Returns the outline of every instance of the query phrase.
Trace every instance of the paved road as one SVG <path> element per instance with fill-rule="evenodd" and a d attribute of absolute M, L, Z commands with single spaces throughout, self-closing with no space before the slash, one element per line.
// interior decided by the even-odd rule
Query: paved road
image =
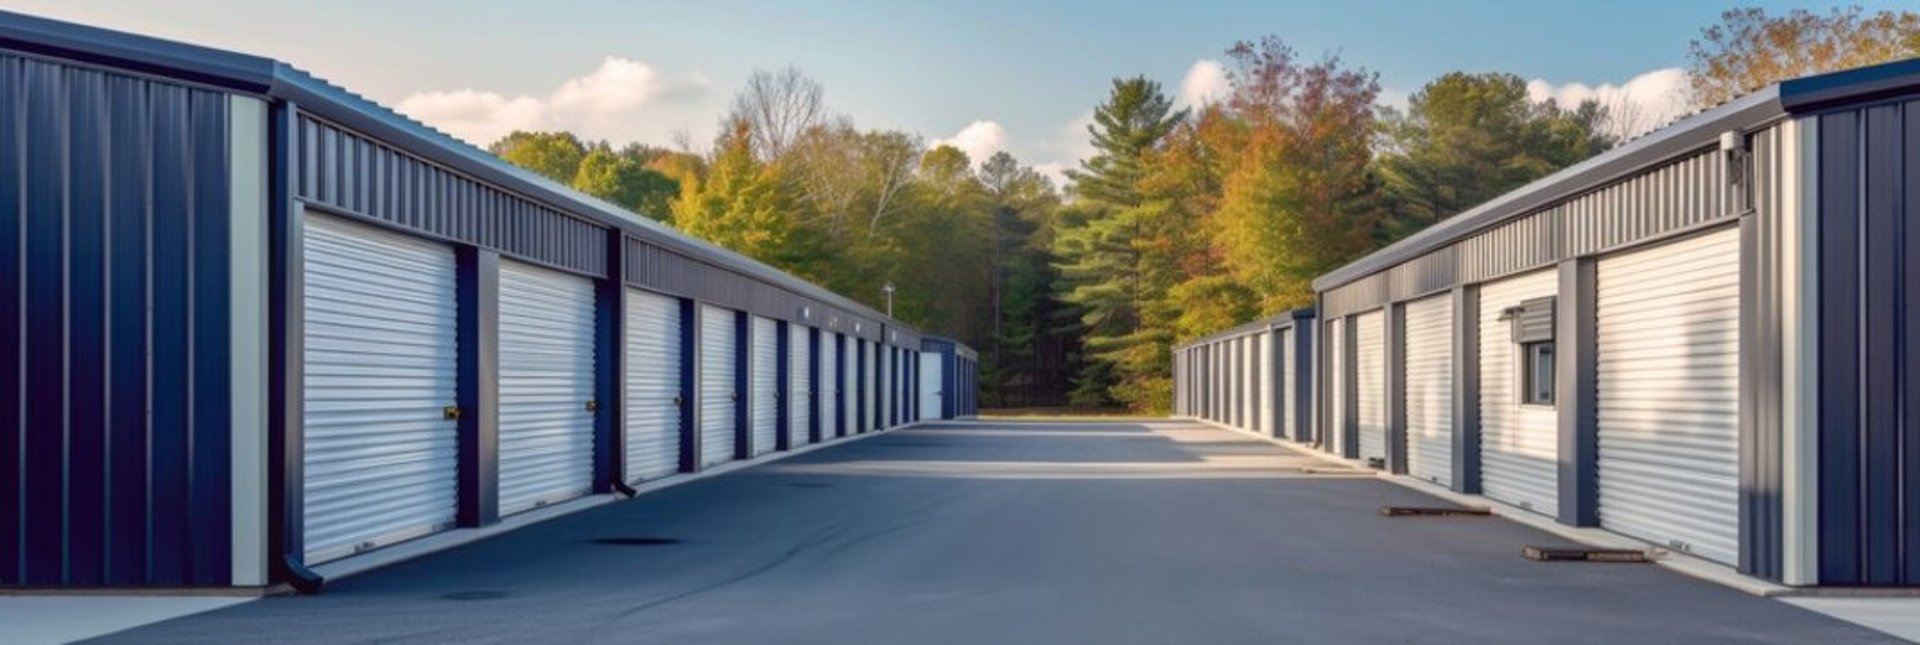
<path fill-rule="evenodd" d="M 1433 504 L 1437 501 L 1380 480 L 1301 472 L 1311 460 L 1231 432 L 1186 423 L 937 425 L 901 431 L 649 494 L 333 584 L 320 596 L 273 598 L 119 634 L 107 640 L 139 642 L 295 641 L 661 643 L 1356 643 L 1887 642 L 1887 637 L 1804 610 L 1697 581 L 1648 565 L 1534 563 L 1518 556 L 1522 544 L 1557 543 L 1545 534 L 1498 519 L 1381 518 L 1383 503 Z"/>

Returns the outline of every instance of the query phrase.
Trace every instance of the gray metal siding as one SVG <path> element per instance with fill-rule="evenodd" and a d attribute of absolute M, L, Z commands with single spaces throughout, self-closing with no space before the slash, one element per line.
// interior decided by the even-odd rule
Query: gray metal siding
<path fill-rule="evenodd" d="M 0 498 L 0 585 L 127 586 L 225 585 L 230 579 L 228 296 L 228 95 L 0 52 L 0 272 L 0 388 Z"/>
<path fill-rule="evenodd" d="M 1728 221 L 1739 215 L 1726 207 L 1724 155 L 1714 149 L 1696 151 L 1678 159 L 1442 246 L 1409 261 L 1325 291 L 1325 315 L 1331 317 L 1431 294 L 1457 286 L 1496 279 L 1551 265 L 1568 258 L 1585 256 L 1680 234 L 1714 222 Z"/>
<path fill-rule="evenodd" d="M 881 325 L 876 317 L 859 314 L 757 279 L 721 266 L 692 257 L 663 246 L 628 236 L 624 277 L 630 285 L 689 298 L 761 316 L 815 327 L 873 341 L 881 340 Z M 917 337 L 910 333 L 902 333 L 902 339 Z"/>

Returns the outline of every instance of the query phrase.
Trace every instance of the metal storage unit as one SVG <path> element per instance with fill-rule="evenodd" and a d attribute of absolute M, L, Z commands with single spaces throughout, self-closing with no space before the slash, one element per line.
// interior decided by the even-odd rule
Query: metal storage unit
<path fill-rule="evenodd" d="M 454 526 L 458 488 L 458 427 L 448 410 L 457 404 L 458 312 L 455 255 L 452 248 L 323 215 L 307 214 L 304 226 L 304 361 L 305 371 L 303 461 L 305 561 L 318 563 Z"/>
<path fill-rule="evenodd" d="M 839 436 L 850 436 L 860 432 L 859 391 L 858 379 L 859 373 L 856 357 L 859 343 L 857 338 L 840 335 L 840 389 L 841 425 Z"/>
<path fill-rule="evenodd" d="M 1596 271 L 1597 303 L 1598 513 L 1602 527 L 1720 562 L 1736 565 L 1739 555 L 1739 321 L 1741 284 L 1738 228 L 1727 228 L 1682 241 L 1601 258 Z"/>
<path fill-rule="evenodd" d="M 591 493 L 594 468 L 595 291 L 592 281 L 554 270 L 508 261 L 500 263 L 498 350 L 498 512 L 507 515 Z"/>
<path fill-rule="evenodd" d="M 1276 399 L 1281 401 L 1275 414 L 1276 422 L 1275 436 L 1282 436 L 1298 441 L 1303 437 L 1298 426 L 1301 416 L 1298 410 L 1305 401 L 1293 394 L 1298 391 L 1299 375 L 1295 366 L 1298 361 L 1296 338 L 1297 326 L 1280 329 L 1275 333 L 1279 348 L 1274 354 L 1280 365 L 1275 389 L 1277 393 Z"/>
<path fill-rule="evenodd" d="M 893 425 L 892 417 L 894 398 L 893 386 L 896 376 L 895 347 L 882 343 L 875 345 L 876 353 L 874 357 L 877 376 L 875 383 L 876 391 L 876 428 L 885 429 Z"/>
<path fill-rule="evenodd" d="M 1452 414 L 1453 384 L 1453 300 L 1449 293 L 1409 302 L 1405 307 L 1404 387 L 1408 472 L 1412 477 L 1451 487 L 1453 442 Z"/>
<path fill-rule="evenodd" d="M 1485 496 L 1549 516 L 1558 515 L 1559 452 L 1558 417 L 1554 406 L 1522 404 L 1518 345 L 1513 340 L 1508 310 L 1529 300 L 1556 296 L 1559 278 L 1554 270 L 1546 270 L 1482 285 L 1480 290 L 1479 350 L 1482 486 Z"/>
<path fill-rule="evenodd" d="M 1273 396 L 1276 391 L 1274 354 L 1275 348 L 1275 335 L 1271 332 L 1263 332 L 1255 335 L 1255 379 L 1254 396 L 1256 408 L 1255 423 L 1255 431 L 1264 436 L 1274 436 L 1276 427 L 1275 408 Z"/>
<path fill-rule="evenodd" d="M 820 365 L 821 383 L 819 388 L 820 418 L 819 434 L 822 443 L 839 437 L 844 420 L 844 407 L 841 403 L 844 390 L 843 338 L 840 334 L 822 331 L 820 335 Z"/>
<path fill-rule="evenodd" d="M 739 395 L 737 383 L 737 361 L 738 343 L 735 312 L 703 303 L 700 307 L 700 382 L 699 395 L 700 417 L 700 463 L 703 467 L 722 464 L 736 459 L 737 443 L 737 404 Z"/>
<path fill-rule="evenodd" d="M 1387 436 L 1388 431 L 1386 415 L 1386 317 L 1383 311 L 1375 311 L 1355 317 L 1355 370 L 1356 382 L 1355 393 L 1357 406 L 1356 421 L 1360 450 L 1359 457 L 1365 461 L 1379 459 L 1384 466 L 1387 462 L 1389 451 Z"/>
<path fill-rule="evenodd" d="M 750 339 L 752 348 L 749 371 L 750 421 L 750 455 L 757 456 L 771 452 L 777 447 L 778 425 L 779 346 L 777 323 L 771 319 L 759 316 L 751 316 Z"/>
<path fill-rule="evenodd" d="M 626 355 L 627 375 L 625 387 L 625 477 L 630 482 L 640 482 L 678 473 L 681 461 L 681 421 L 684 398 L 682 352 L 684 334 L 680 301 L 675 298 L 629 288 L 626 294 Z"/>
<path fill-rule="evenodd" d="M 1324 359 L 1326 364 L 1329 396 L 1328 400 L 1327 429 L 1321 445 L 1325 451 L 1338 455 L 1344 455 L 1349 421 L 1346 402 L 1348 396 L 1346 318 L 1329 320 Z"/>
<path fill-rule="evenodd" d="M 863 397 L 862 413 L 864 420 L 862 424 L 862 432 L 880 430 L 881 419 L 879 415 L 880 405 L 880 387 L 879 358 L 881 345 L 863 341 Z"/>
<path fill-rule="evenodd" d="M 811 348 L 814 331 L 803 325 L 789 323 L 787 327 L 788 335 L 788 446 L 797 448 L 812 443 L 812 433 L 816 409 L 811 360 L 813 353 Z"/>

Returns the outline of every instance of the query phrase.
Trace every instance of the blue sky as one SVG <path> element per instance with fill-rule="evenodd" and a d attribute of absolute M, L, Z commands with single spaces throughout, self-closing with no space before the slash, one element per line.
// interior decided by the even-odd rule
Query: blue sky
<path fill-rule="evenodd" d="M 2 8 L 277 57 L 471 140 L 516 127 L 563 127 L 606 138 L 671 145 L 678 136 L 704 146 L 734 90 L 753 69 L 795 65 L 824 84 L 830 106 L 865 127 L 906 129 L 934 140 L 956 140 L 977 153 L 1006 148 L 1027 162 L 1059 168 L 1085 152 L 1080 126 L 1114 76 L 1146 74 L 1178 93 L 1186 82 L 1197 97 L 1218 89 L 1207 64 L 1235 41 L 1275 33 L 1309 56 L 1335 51 L 1350 63 L 1375 70 L 1393 101 L 1447 70 L 1504 71 L 1538 80 L 1542 95 L 1572 96 L 1685 64 L 1687 42 L 1731 3 L 1680 1 L 1555 2 L 1342 0 L 1338 2 L 920 2 L 871 0 L 763 2 L 514 1 L 285 0 L 0 0 Z M 1625 100 L 1659 103 L 1655 90 L 1678 82 L 1678 76 L 1647 76 Z M 1777 12 L 1805 4 L 1757 2 Z M 1870 9 L 1910 4 L 1862 1 Z"/>

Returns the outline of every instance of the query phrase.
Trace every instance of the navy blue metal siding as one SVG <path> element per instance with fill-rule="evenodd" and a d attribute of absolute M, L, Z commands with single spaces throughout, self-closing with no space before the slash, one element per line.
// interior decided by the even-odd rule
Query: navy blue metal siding
<path fill-rule="evenodd" d="M 1920 100 L 1835 112 L 1819 117 L 1820 331 L 1819 517 L 1820 583 L 1848 585 L 1920 585 L 1920 454 L 1920 359 L 1920 309 L 1920 256 L 1920 120 Z"/>
<path fill-rule="evenodd" d="M 319 208 L 370 219 L 433 237 L 499 251 L 504 255 L 596 277 L 607 276 L 606 228 L 472 178 L 334 124 L 303 114 L 299 120 L 296 189 L 298 197 Z"/>
<path fill-rule="evenodd" d="M 0 52 L 0 276 L 0 366 L 0 474 L 0 580 L 0 586 L 223 585 L 230 581 L 227 220 L 229 193 L 227 95 Z"/>

